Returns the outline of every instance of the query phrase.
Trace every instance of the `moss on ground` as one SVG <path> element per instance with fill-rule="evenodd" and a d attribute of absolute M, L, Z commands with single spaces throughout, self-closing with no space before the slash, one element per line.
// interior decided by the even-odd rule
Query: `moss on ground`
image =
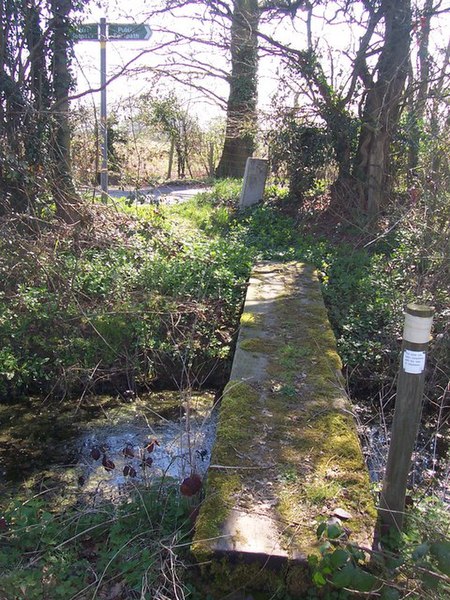
<path fill-rule="evenodd" d="M 241 314 L 240 323 L 241 327 L 262 327 L 264 320 L 264 315 L 260 313 L 256 313 L 248 311 L 246 311 Z"/>
<path fill-rule="evenodd" d="M 237 590 L 252 590 L 252 597 L 264 599 L 288 597 L 293 598 L 304 598 L 308 590 L 309 570 L 308 566 L 287 563 L 280 569 L 271 568 L 263 563 L 253 563 L 231 564 L 226 558 L 211 564 L 208 568 L 208 575 L 215 581 L 215 585 L 221 596 L 225 593 L 231 594 Z M 259 590 L 263 590 L 263 594 L 254 593 L 256 583 Z"/>
<path fill-rule="evenodd" d="M 241 349 L 249 352 L 256 353 L 263 353 L 267 354 L 275 352 L 278 348 L 278 344 L 274 341 L 270 339 L 264 338 L 248 338 L 241 341 L 240 346 Z"/>
<path fill-rule="evenodd" d="M 221 406 L 221 417 L 218 425 L 217 434 L 217 441 L 214 450 L 214 457 L 218 460 L 226 460 L 229 456 L 229 445 L 238 446 L 242 444 L 250 437 L 250 433 L 243 426 L 251 417 L 254 413 L 255 407 L 259 397 L 259 393 L 255 388 L 248 384 L 240 381 L 230 381 L 224 389 Z"/>

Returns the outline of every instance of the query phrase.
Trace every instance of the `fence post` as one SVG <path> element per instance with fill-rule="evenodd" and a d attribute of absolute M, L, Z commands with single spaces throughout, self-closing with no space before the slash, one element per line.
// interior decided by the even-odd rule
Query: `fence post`
<path fill-rule="evenodd" d="M 402 529 L 408 476 L 411 465 L 411 461 L 421 416 L 423 391 L 424 387 L 426 355 L 429 341 L 434 311 L 433 307 L 408 303 L 405 314 L 402 349 L 398 377 L 396 403 L 386 470 L 380 501 L 380 520 L 383 530 L 394 528 L 398 531 Z"/>
<path fill-rule="evenodd" d="M 172 176 L 173 161 L 174 157 L 175 149 L 175 141 L 172 137 L 169 155 L 169 161 L 168 166 L 167 179 L 170 180 Z"/>
<path fill-rule="evenodd" d="M 209 145 L 208 160 L 208 175 L 213 178 L 215 170 L 214 151 L 214 143 L 210 141 Z"/>

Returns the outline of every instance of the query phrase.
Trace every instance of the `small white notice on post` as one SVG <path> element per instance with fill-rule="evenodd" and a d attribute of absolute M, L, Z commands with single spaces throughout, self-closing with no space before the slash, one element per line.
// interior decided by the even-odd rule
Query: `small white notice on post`
<path fill-rule="evenodd" d="M 425 359 L 426 353 L 423 351 L 414 351 L 405 349 L 403 355 L 403 368 L 406 373 L 415 374 L 419 374 L 424 371 L 425 363 Z"/>

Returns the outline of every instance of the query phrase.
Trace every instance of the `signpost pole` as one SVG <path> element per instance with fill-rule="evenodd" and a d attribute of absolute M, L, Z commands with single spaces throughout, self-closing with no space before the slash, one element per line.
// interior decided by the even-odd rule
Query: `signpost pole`
<path fill-rule="evenodd" d="M 101 82 L 101 110 L 100 119 L 101 141 L 101 153 L 102 157 L 100 179 L 102 194 L 102 202 L 106 202 L 108 193 L 108 161 L 107 126 L 107 101 L 106 78 L 106 42 L 107 38 L 106 23 L 106 18 L 100 18 L 100 60 Z"/>
<path fill-rule="evenodd" d="M 98 32 L 96 23 L 91 23 L 81 24 L 74 36 L 74 41 L 100 41 L 100 68 L 101 100 L 100 123 L 101 167 L 100 172 L 101 196 L 102 202 L 106 202 L 108 197 L 108 146 L 107 123 L 107 93 L 106 86 L 107 82 L 106 65 L 106 45 L 108 37 L 106 18 L 101 18 Z M 135 24 L 126 23 L 122 24 L 109 24 L 109 40 L 115 40 L 126 41 L 149 40 L 152 34 L 150 27 L 146 24 Z"/>
<path fill-rule="evenodd" d="M 421 415 L 425 373 L 426 356 L 430 335 L 434 311 L 432 307 L 414 304 L 408 304 L 405 314 L 402 351 L 398 377 L 396 403 L 386 470 L 380 501 L 380 519 L 382 527 L 382 531 L 391 529 L 402 531 L 405 503 L 405 499 L 408 476 L 411 464 L 411 459 L 417 435 Z"/>

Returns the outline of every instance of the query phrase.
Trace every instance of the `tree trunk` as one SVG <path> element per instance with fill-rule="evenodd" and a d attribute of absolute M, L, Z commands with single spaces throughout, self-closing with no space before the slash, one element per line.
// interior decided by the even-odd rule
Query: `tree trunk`
<path fill-rule="evenodd" d="M 48 112 L 51 103 L 50 92 L 51 88 L 47 72 L 45 38 L 42 31 L 40 21 L 40 14 L 41 6 L 30 1 L 25 8 L 26 22 L 24 33 L 30 58 L 30 88 L 34 111 L 33 114 L 32 125 L 29 129 L 28 141 L 25 148 L 25 154 L 29 163 L 36 167 L 41 166 L 42 157 L 45 152 L 44 145 L 48 128 Z"/>
<path fill-rule="evenodd" d="M 23 70 L 17 68 L 17 56 L 22 48 L 18 48 L 17 40 L 14 29 L 16 23 L 20 21 L 22 16 L 19 5 L 11 0 L 1 0 L 0 5 L 0 216 L 11 211 L 26 212 L 30 207 L 34 199 L 34 195 L 25 179 L 24 168 L 31 144 L 30 130 L 34 130 L 34 111 L 25 90 L 24 75 Z M 22 29 L 27 30 L 28 23 L 25 19 Z"/>
<path fill-rule="evenodd" d="M 257 124 L 256 106 L 257 102 L 257 83 L 258 51 L 257 30 L 259 22 L 260 13 L 257 0 L 235 0 L 231 29 L 231 64 L 230 89 L 227 107 L 227 116 L 225 140 L 221 158 L 216 171 L 216 177 L 243 177 L 247 158 L 253 155 L 255 147 L 255 139 Z"/>
<path fill-rule="evenodd" d="M 52 141 L 53 159 L 53 180 L 52 184 L 54 197 L 57 209 L 57 216 L 70 224 L 80 222 L 79 199 L 73 181 L 71 169 L 70 144 L 71 136 L 68 116 L 69 112 L 69 102 L 68 97 L 72 80 L 69 67 L 69 58 L 70 42 L 69 31 L 70 23 L 69 16 L 73 7 L 72 0 L 53 0 L 51 5 L 53 20 L 52 24 L 53 36 L 53 68 L 54 72 L 53 79 L 55 103 L 53 109 L 53 137 Z"/>
<path fill-rule="evenodd" d="M 383 198 L 387 191 L 387 178 L 390 144 L 399 119 L 402 95 L 407 75 L 410 44 L 411 18 L 410 0 L 384 0 L 382 7 L 385 21 L 385 31 L 384 44 L 377 66 L 377 80 L 367 92 L 357 154 L 355 160 L 354 173 L 359 189 L 359 208 L 372 220 L 376 218 L 383 203 Z"/>
<path fill-rule="evenodd" d="M 351 172 L 352 158 L 352 147 L 353 139 L 352 129 L 353 125 L 351 117 L 343 106 L 339 105 L 324 107 L 322 114 L 331 137 L 331 141 L 338 169 L 338 174 L 335 185 L 339 186 L 341 181 L 348 181 Z"/>
<path fill-rule="evenodd" d="M 441 130 L 439 114 L 439 104 L 442 100 L 442 94 L 444 85 L 446 78 L 447 66 L 450 60 L 450 40 L 449 40 L 442 65 L 443 65 L 436 84 L 433 88 L 433 100 L 431 108 L 430 129 L 432 139 L 436 142 L 441 137 L 441 131 L 450 131 L 450 112 L 448 111 L 442 130 Z M 434 179 L 441 171 L 442 161 L 445 160 L 447 177 L 450 177 L 450 161 L 448 157 L 448 153 L 442 152 L 435 150 L 432 155 L 431 174 Z"/>
<path fill-rule="evenodd" d="M 409 100 L 410 100 L 410 133 L 408 142 L 409 146 L 408 151 L 408 179 L 410 184 L 413 184 L 418 175 L 417 170 L 419 159 L 419 150 L 423 125 L 423 121 L 428 94 L 430 71 L 429 40 L 431 26 L 430 22 L 432 17 L 434 0 L 426 0 L 423 11 L 423 15 L 419 21 L 419 48 L 418 52 L 419 66 L 419 79 L 417 93 L 412 90 Z M 416 82 L 411 78 L 412 88 Z"/>

